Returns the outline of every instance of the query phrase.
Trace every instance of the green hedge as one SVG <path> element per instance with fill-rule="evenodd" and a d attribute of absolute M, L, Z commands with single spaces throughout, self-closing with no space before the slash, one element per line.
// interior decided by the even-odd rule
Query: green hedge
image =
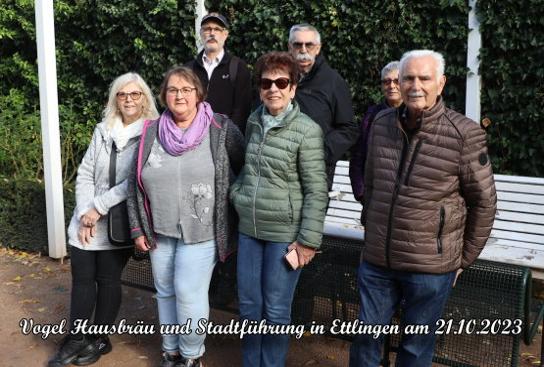
<path fill-rule="evenodd" d="M 482 115 L 490 118 L 492 122 L 488 134 L 496 171 L 531 176 L 544 176 L 544 121 L 544 4 L 542 0 L 510 0 L 506 1 L 478 0 L 478 13 L 481 24 L 482 41 L 483 45 L 481 52 L 482 65 L 480 70 L 482 75 Z"/>
<path fill-rule="evenodd" d="M 45 203 L 45 192 L 43 182 L 37 180 L 13 179 L 4 177 L 0 179 L 0 229 L 0 245 L 43 252 L 48 254 L 47 237 L 47 223 Z M 75 204 L 73 188 L 69 184 L 64 191 L 64 205 L 66 225 L 68 225 Z"/>
<path fill-rule="evenodd" d="M 379 73 L 384 64 L 401 56 L 407 49 L 431 48 L 444 53 L 448 80 L 444 94 L 446 103 L 460 112 L 464 112 L 468 7 L 466 0 L 440 0 L 421 2 L 370 0 L 295 0 L 213 0 L 207 2 L 208 9 L 226 13 L 232 24 L 227 47 L 252 64 L 265 51 L 287 49 L 288 30 L 293 23 L 310 22 L 321 31 L 324 53 L 330 64 L 344 76 L 351 86 L 357 117 L 362 116 L 367 106 L 380 100 Z M 192 59 L 194 52 L 194 1 L 160 0 L 124 1 L 116 0 L 55 0 L 55 10 L 58 81 L 63 174 L 65 183 L 72 184 L 80 160 L 88 144 L 105 102 L 109 84 L 116 76 L 131 70 L 139 72 L 156 92 L 165 70 L 172 65 Z M 488 132 L 495 172 L 540 176 L 544 175 L 544 142 L 541 138 L 543 128 L 544 90 L 541 83 L 544 78 L 544 8 L 541 0 L 477 0 L 483 40 L 482 59 L 482 117 L 489 117 L 493 123 Z M 36 182 L 43 177 L 39 116 L 39 104 L 33 0 L 3 0 L 0 15 L 0 173 L 19 182 Z M 39 197 L 9 185 L 1 192 L 0 225 L 11 223 L 2 240 L 19 238 L 20 233 L 30 233 L 25 215 L 33 215 L 38 202 L 28 201 L 26 196 Z M 5 208 L 17 210 L 16 216 Z"/>
<path fill-rule="evenodd" d="M 350 84 L 357 115 L 361 116 L 369 105 L 381 99 L 379 85 L 381 68 L 389 61 L 398 60 L 406 50 L 418 48 L 432 48 L 443 53 L 447 61 L 446 71 L 449 79 L 445 93 L 447 104 L 462 111 L 464 107 L 466 64 L 466 51 L 468 8 L 465 1 L 392 2 L 376 1 L 314 1 L 272 0 L 265 2 L 253 0 L 224 0 L 220 1 L 209 1 L 209 7 L 228 15 L 232 25 L 228 42 L 229 48 L 252 64 L 262 54 L 272 49 L 287 50 L 288 30 L 294 24 L 307 22 L 319 28 L 322 38 L 322 51 L 331 65 L 339 71 Z"/>

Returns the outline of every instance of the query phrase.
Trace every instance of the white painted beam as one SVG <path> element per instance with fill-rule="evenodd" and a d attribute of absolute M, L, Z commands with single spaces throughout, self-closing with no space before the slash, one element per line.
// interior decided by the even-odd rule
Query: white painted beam
<path fill-rule="evenodd" d="M 43 155 L 47 221 L 49 257 L 60 258 L 66 256 L 66 246 L 63 195 L 63 189 L 60 144 L 56 65 L 55 48 L 53 0 L 35 0 L 36 33 L 37 41 L 41 126 Z"/>
<path fill-rule="evenodd" d="M 469 70 L 467 74 L 466 87 L 466 96 L 465 115 L 480 124 L 481 114 L 480 96 L 481 80 L 479 73 L 479 54 L 481 46 L 481 34 L 479 29 L 480 25 L 476 15 L 476 6 L 477 0 L 469 0 L 470 12 L 469 10 L 468 25 L 469 31 L 468 35 L 467 52 L 467 66 Z"/>
<path fill-rule="evenodd" d="M 200 26 L 202 19 L 207 13 L 207 11 L 205 7 L 205 1 L 203 0 L 196 0 L 195 29 L 195 34 L 196 46 L 197 50 L 201 50 L 203 46 L 201 42 L 200 35 Z"/>

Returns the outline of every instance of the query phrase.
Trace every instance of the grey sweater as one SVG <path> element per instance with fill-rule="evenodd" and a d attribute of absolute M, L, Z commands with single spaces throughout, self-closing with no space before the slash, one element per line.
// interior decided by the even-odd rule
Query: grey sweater
<path fill-rule="evenodd" d="M 76 182 L 76 206 L 68 230 L 69 244 L 84 250 L 104 250 L 119 249 L 124 247 L 114 246 L 110 244 L 107 233 L 107 216 L 109 209 L 127 198 L 127 177 L 130 172 L 137 146 L 137 138 L 131 139 L 123 149 L 117 153 L 116 178 L 117 185 L 110 189 L 109 182 L 109 168 L 112 139 L 106 128 L 106 122 L 101 122 L 95 128 L 92 139 L 79 167 Z M 91 239 L 90 244 L 84 246 L 79 242 L 78 235 L 81 216 L 93 207 L 103 216 L 97 221 L 96 235 Z"/>
<path fill-rule="evenodd" d="M 210 125 L 210 142 L 215 171 L 215 181 L 214 232 L 220 260 L 224 261 L 235 249 L 237 242 L 237 217 L 236 213 L 229 203 L 228 194 L 230 185 L 236 178 L 244 163 L 244 141 L 241 133 L 231 120 L 222 115 L 214 114 L 215 121 Z M 142 167 L 147 162 L 154 143 L 158 136 L 158 120 L 150 122 L 142 133 L 132 172 L 129 176 L 127 205 L 132 237 L 132 239 L 145 235 L 152 247 L 156 247 L 155 234 L 153 228 L 153 215 L 141 176 Z"/>

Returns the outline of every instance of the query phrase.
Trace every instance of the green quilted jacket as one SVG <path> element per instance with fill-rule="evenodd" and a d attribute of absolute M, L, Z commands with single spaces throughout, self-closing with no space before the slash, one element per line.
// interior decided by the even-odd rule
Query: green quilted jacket
<path fill-rule="evenodd" d="M 247 147 L 244 167 L 236 182 L 231 187 L 230 198 L 240 217 L 239 228 L 240 232 L 258 239 L 277 242 L 292 242 L 296 240 L 301 244 L 315 248 L 321 246 L 323 226 L 328 198 L 325 168 L 323 135 L 320 127 L 306 115 L 300 112 L 299 106 L 293 101 L 294 107 L 285 117 L 282 123 L 272 128 L 263 136 L 264 131 L 261 120 L 263 106 L 259 107 L 249 118 L 246 127 L 246 139 Z"/>

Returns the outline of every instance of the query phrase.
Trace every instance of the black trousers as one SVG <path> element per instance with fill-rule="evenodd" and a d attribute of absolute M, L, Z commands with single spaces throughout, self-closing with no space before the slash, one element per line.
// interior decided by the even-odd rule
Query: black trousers
<path fill-rule="evenodd" d="M 121 274 L 133 250 L 132 248 L 115 250 L 92 251 L 84 250 L 71 246 L 72 291 L 71 296 L 70 327 L 73 328 L 75 319 L 83 319 L 90 320 L 94 309 L 94 324 L 99 325 L 113 324 L 118 314 L 121 302 Z"/>

